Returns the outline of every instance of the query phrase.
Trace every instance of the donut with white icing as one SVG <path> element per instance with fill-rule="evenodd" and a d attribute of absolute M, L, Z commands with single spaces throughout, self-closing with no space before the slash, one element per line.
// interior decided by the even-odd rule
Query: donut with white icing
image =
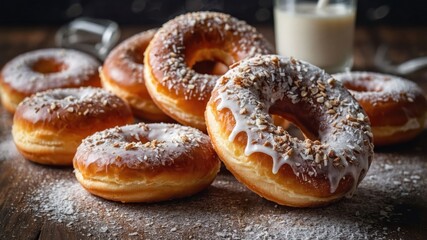
<path fill-rule="evenodd" d="M 425 95 L 420 87 L 413 82 L 403 78 L 391 75 L 369 72 L 347 72 L 333 75 L 336 79 L 342 81 L 344 85 L 358 101 L 365 111 L 370 119 L 372 130 L 374 137 L 374 144 L 377 146 L 400 143 L 412 139 L 418 135 L 424 128 L 426 121 L 427 103 Z"/>
<path fill-rule="evenodd" d="M 158 108 L 152 100 L 145 87 L 144 74 L 144 64 L 143 66 L 144 53 L 147 47 L 157 30 L 153 29 L 135 35 L 119 44 L 118 46 L 113 49 L 107 57 L 100 71 L 101 82 L 104 88 L 112 92 L 128 102 L 134 114 L 139 118 L 150 121 L 171 121 L 171 119 Z"/>
<path fill-rule="evenodd" d="M 4 66 L 0 75 L 0 88 L 2 104 L 9 112 L 14 113 L 18 104 L 26 97 L 30 96 L 35 93 L 51 89 L 62 88 L 73 88 L 87 86 L 100 87 L 100 81 L 98 71 L 99 64 L 97 60 L 85 53 L 74 50 L 57 48 L 59 49 L 44 49 L 32 51 L 18 56 L 13 59 Z"/>
<path fill-rule="evenodd" d="M 75 153 L 77 148 L 83 139 L 97 131 L 99 131 L 116 126 L 125 125 L 133 122 L 133 117 L 129 106 L 120 98 L 100 88 L 83 87 L 85 88 L 55 89 L 41 92 L 23 100 L 18 106 L 13 119 L 12 132 L 13 139 L 18 150 L 26 159 L 42 164 L 55 165 L 71 165 Z"/>
<path fill-rule="evenodd" d="M 74 161 L 75 175 L 84 188 L 93 194 L 109 200 L 125 202 L 155 202 L 184 197 L 197 193 L 209 186 L 216 176 L 220 167 L 220 162 L 213 149 L 208 136 L 196 129 L 175 124 L 146 124 L 140 123 L 122 127 L 118 127 L 99 132 L 86 138 L 78 148 Z"/>
<path fill-rule="evenodd" d="M 226 14 L 211 12 L 196 12 L 182 15 L 164 24 L 156 34 L 145 52 L 144 65 L 145 80 L 148 91 L 156 104 L 168 115 L 180 123 L 206 131 L 204 112 L 206 105 L 216 81 L 223 72 L 227 70 L 228 66 L 242 59 L 260 54 L 271 54 L 273 51 L 270 45 L 255 28 Z M 206 61 L 219 62 L 210 69 L 204 68 L 205 73 L 196 72 L 198 65 Z"/>
<path fill-rule="evenodd" d="M 248 59 L 236 64 L 224 75 L 219 79 L 213 91 L 205 113 L 207 128 L 215 149 L 223 162 L 236 178 L 253 191 L 263 197 L 282 205 L 302 207 L 324 205 L 346 196 L 350 196 L 367 172 L 373 157 L 372 135 L 368 118 L 359 104 L 341 84 L 322 70 L 308 63 L 290 58 L 273 55 L 265 55 Z M 274 125 L 271 113 L 281 116 L 297 125 L 306 136 L 306 140 L 300 140 L 292 136 L 280 126 Z"/>

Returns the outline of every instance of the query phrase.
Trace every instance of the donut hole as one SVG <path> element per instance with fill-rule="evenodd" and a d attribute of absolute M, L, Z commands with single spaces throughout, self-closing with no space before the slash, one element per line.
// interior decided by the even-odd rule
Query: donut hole
<path fill-rule="evenodd" d="M 295 137 L 299 139 L 300 140 L 304 140 L 307 138 L 303 131 L 294 123 L 293 122 L 278 115 L 274 115 L 273 113 L 272 117 L 273 119 L 274 125 L 283 127 L 292 137 Z M 311 139 L 311 138 L 309 139 L 314 140 L 316 139 Z M 310 134 L 309 134 L 310 136 L 312 135 Z"/>
<path fill-rule="evenodd" d="M 310 106 L 307 104 L 292 104 L 291 99 L 284 98 L 283 100 L 279 100 L 270 107 L 269 112 L 273 119 L 275 125 L 284 127 L 288 132 L 292 136 L 302 140 L 306 139 L 315 140 L 320 140 L 319 132 L 321 124 L 318 117 L 306 115 L 310 112 Z"/>
<path fill-rule="evenodd" d="M 134 63 L 142 65 L 144 64 L 144 54 L 146 47 L 147 46 L 140 46 L 135 49 L 133 49 L 127 53 L 130 58 L 131 58 Z"/>
<path fill-rule="evenodd" d="M 35 62 L 32 66 L 32 70 L 35 72 L 43 74 L 49 74 L 61 72 L 67 68 L 66 64 L 62 62 L 55 59 L 39 59 L 39 60 Z"/>
<path fill-rule="evenodd" d="M 209 60 L 205 60 L 197 62 L 192 66 L 192 69 L 196 71 L 197 73 L 204 74 L 215 75 L 220 76 L 227 72 L 228 70 L 228 66 L 221 62 Z"/>
<path fill-rule="evenodd" d="M 382 91 L 382 90 L 381 86 L 372 86 L 369 84 L 358 84 L 347 82 L 343 83 L 344 87 L 350 90 L 358 92 L 378 92 Z"/>
<path fill-rule="evenodd" d="M 228 53 L 220 49 L 214 48 L 206 48 L 200 49 L 186 54 L 186 61 L 188 66 L 198 73 L 202 74 L 206 74 L 220 76 L 227 72 L 230 68 L 228 66 L 234 63 L 234 58 Z"/>
<path fill-rule="evenodd" d="M 71 92 L 66 92 L 65 90 L 60 92 L 61 91 L 52 92 L 50 96 L 53 100 L 62 101 L 74 102 L 80 99 L 81 97 L 81 96 Z"/>

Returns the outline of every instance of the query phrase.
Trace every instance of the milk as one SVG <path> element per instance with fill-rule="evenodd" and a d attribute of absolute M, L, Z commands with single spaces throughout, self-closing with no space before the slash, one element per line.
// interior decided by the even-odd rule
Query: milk
<path fill-rule="evenodd" d="M 322 68 L 331 73 L 342 71 L 347 67 L 351 67 L 352 63 L 353 41 L 355 18 L 355 10 L 343 4 L 329 4 L 321 8 L 316 7 L 316 3 L 299 3 L 297 4 L 289 4 L 286 6 L 276 6 L 274 11 L 275 17 L 275 25 L 276 47 L 279 54 L 287 56 L 292 56 L 298 59 L 307 61 Z"/>

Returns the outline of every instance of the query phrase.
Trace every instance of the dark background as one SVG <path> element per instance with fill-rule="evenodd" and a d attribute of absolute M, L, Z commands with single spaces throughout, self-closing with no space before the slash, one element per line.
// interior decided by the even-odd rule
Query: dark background
<path fill-rule="evenodd" d="M 190 11 L 211 10 L 225 12 L 254 24 L 269 24 L 273 22 L 272 5 L 273 0 L 0 0 L 0 25 L 6 26 L 27 25 L 59 25 L 81 16 L 110 19 L 122 24 L 148 24 L 159 25 L 175 16 Z M 427 0 L 358 0 L 357 25 L 370 25 L 374 24 L 395 25 L 427 26 Z"/>

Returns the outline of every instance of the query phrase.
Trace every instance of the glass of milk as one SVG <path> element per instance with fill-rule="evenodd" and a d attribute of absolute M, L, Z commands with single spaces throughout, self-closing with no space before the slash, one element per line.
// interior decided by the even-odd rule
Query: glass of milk
<path fill-rule="evenodd" d="M 277 50 L 280 55 L 291 56 L 311 63 L 324 69 L 329 73 L 334 73 L 343 71 L 350 68 L 353 63 L 353 41 L 355 21 L 356 4 L 356 0 L 275 0 L 274 12 L 276 45 Z"/>

